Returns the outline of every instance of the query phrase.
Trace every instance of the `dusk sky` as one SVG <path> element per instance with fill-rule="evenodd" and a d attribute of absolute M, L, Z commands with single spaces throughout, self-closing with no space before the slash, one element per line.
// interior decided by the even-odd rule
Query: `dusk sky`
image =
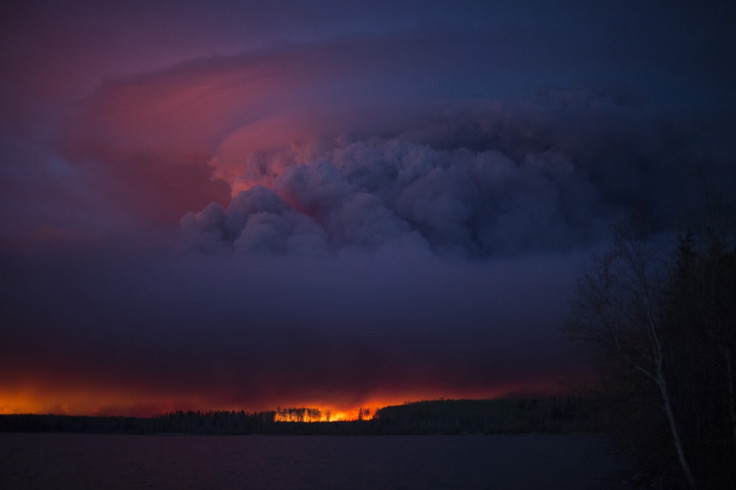
<path fill-rule="evenodd" d="M 593 253 L 605 248 L 611 226 L 634 212 L 644 215 L 657 233 L 668 234 L 705 219 L 704 188 L 720 196 L 736 196 L 736 11 L 728 2 L 710 1 L 278 1 L 9 1 L 0 10 L 0 413 L 153 414 L 180 409 L 263 409 L 305 405 L 343 411 L 423 399 L 560 394 L 586 370 L 559 334 L 578 278 Z"/>

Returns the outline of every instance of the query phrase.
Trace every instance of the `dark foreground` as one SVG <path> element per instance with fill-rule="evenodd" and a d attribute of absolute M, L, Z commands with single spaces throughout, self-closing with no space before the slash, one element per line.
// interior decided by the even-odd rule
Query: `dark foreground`
<path fill-rule="evenodd" d="M 578 434 L 558 435 L 542 434 L 447 436 L 235 436 L 60 434 L 0 434 L 0 489 L 56 488 L 139 488 L 358 489 L 581 489 L 627 489 L 622 476 L 626 466 L 608 453 L 606 441 L 595 436 Z"/>

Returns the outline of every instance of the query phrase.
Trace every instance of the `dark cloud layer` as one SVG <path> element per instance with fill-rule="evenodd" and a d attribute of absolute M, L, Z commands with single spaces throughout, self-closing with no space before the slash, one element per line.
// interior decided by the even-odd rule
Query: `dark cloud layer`
<path fill-rule="evenodd" d="M 309 403 L 338 407 L 439 396 L 494 396 L 517 392 L 553 392 L 582 369 L 557 336 L 575 281 L 589 253 L 603 246 L 610 225 L 635 211 L 664 234 L 706 218 L 705 195 L 726 201 L 736 193 L 734 129 L 736 36 L 732 35 L 730 6 L 620 2 L 544 4 L 537 2 L 431 2 L 233 2 L 171 4 L 165 1 L 119 4 L 34 2 L 3 6 L 0 59 L 0 410 L 142 413 L 181 408 L 260 408 Z"/>

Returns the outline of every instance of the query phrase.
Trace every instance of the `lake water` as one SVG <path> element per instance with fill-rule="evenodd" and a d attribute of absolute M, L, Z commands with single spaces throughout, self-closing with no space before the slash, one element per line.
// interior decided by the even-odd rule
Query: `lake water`
<path fill-rule="evenodd" d="M 598 437 L 580 434 L 566 435 L 529 434 L 519 435 L 425 436 L 235 436 L 47 434 L 0 434 L 0 489 L 111 488 L 311 489 L 627 489 L 620 475 L 625 466 L 608 454 L 606 441 Z"/>

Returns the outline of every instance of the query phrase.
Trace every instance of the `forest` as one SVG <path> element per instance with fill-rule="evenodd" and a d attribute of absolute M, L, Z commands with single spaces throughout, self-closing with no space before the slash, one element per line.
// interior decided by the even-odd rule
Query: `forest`
<path fill-rule="evenodd" d="M 595 380 L 587 387 L 588 395 L 597 401 L 599 420 L 604 431 L 634 462 L 642 484 L 662 488 L 736 488 L 736 307 L 736 252 L 732 221 L 716 227 L 713 220 L 702 232 L 686 231 L 673 240 L 661 240 L 641 222 L 632 221 L 615 230 L 613 243 L 608 251 L 594 258 L 587 274 L 581 279 L 566 331 L 571 340 L 588 356 Z"/>

